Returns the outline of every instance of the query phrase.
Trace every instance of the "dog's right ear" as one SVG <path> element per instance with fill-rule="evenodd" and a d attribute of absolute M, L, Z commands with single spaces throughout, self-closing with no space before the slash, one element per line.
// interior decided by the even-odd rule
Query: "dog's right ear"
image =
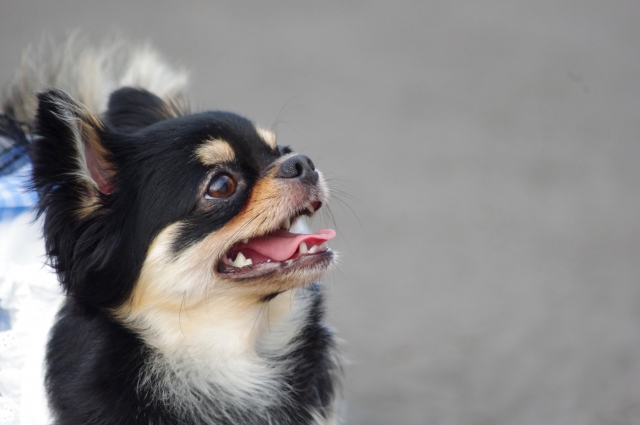
<path fill-rule="evenodd" d="M 31 156 L 33 164 L 33 184 L 41 197 L 51 196 L 53 191 L 70 204 L 67 208 L 80 208 L 79 213 L 95 206 L 98 199 L 111 194 L 114 190 L 114 176 L 117 170 L 112 155 L 105 145 L 104 141 L 107 131 L 103 123 L 85 107 L 60 90 L 52 90 L 38 95 L 39 104 L 36 119 L 36 140 L 32 143 Z"/>
<path fill-rule="evenodd" d="M 109 125 L 119 132 L 124 133 L 131 133 L 161 121 L 179 116 L 188 114 L 188 107 L 178 103 L 180 99 L 168 100 L 164 100 L 152 93 L 144 89 L 128 87 L 123 87 L 112 93 L 109 100 L 105 118 Z"/>

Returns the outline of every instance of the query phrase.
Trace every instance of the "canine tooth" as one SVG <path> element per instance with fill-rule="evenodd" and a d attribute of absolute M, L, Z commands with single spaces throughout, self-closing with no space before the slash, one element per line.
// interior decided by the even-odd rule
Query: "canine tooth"
<path fill-rule="evenodd" d="M 315 210 L 311 203 L 310 202 L 307 206 L 307 210 L 312 214 L 316 211 Z"/>
<path fill-rule="evenodd" d="M 309 255 L 310 254 L 312 254 L 317 252 L 318 247 L 317 245 L 312 247 L 308 250 Z"/>
<path fill-rule="evenodd" d="M 307 246 L 305 242 L 301 242 L 299 246 L 299 251 L 297 251 L 301 254 L 306 254 L 309 252 L 307 248 Z"/>
<path fill-rule="evenodd" d="M 236 257 L 235 262 L 244 263 L 246 259 L 246 257 L 241 253 L 243 252 L 239 252 L 237 256 Z"/>
<path fill-rule="evenodd" d="M 248 242 L 248 238 L 246 238 L 241 241 L 245 244 L 249 243 Z"/>
<path fill-rule="evenodd" d="M 328 249 L 328 244 L 329 243 L 325 242 L 318 246 L 318 252 L 325 251 Z"/>
<path fill-rule="evenodd" d="M 234 261 L 230 261 L 231 265 L 237 268 L 241 268 L 250 265 L 252 265 L 252 261 L 251 259 L 247 259 L 240 251 Z"/>

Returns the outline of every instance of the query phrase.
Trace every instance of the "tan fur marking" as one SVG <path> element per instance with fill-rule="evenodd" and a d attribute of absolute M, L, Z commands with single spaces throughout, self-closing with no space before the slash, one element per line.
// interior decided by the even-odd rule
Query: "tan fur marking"
<path fill-rule="evenodd" d="M 235 154 L 228 142 L 220 139 L 214 139 L 205 142 L 197 149 L 196 154 L 199 160 L 206 165 L 214 165 L 227 162 L 232 162 L 235 158 Z"/>
<path fill-rule="evenodd" d="M 114 166 L 107 160 L 109 153 L 102 144 L 97 133 L 96 128 L 103 128 L 103 124 L 93 115 L 88 113 L 83 115 L 80 122 L 82 143 L 84 148 L 85 156 L 87 149 L 91 150 L 94 154 L 93 156 L 97 163 L 97 167 L 103 172 L 106 178 L 111 179 L 115 173 Z M 89 174 L 88 178 L 82 178 L 87 187 L 86 191 L 87 196 L 82 198 L 82 203 L 76 214 L 81 218 L 84 218 L 96 211 L 99 206 L 97 191 L 97 185 Z"/>
<path fill-rule="evenodd" d="M 86 198 L 83 198 L 79 207 L 76 211 L 76 217 L 80 219 L 84 219 L 98 210 L 99 206 L 98 202 L 93 198 L 84 197 Z"/>
<path fill-rule="evenodd" d="M 77 180 L 79 189 L 84 188 L 75 214 L 80 220 L 95 212 L 99 208 L 98 183 L 93 179 L 87 162 L 89 154 L 96 163 L 95 170 L 108 181 L 115 172 L 115 167 L 108 161 L 109 153 L 100 140 L 97 130 L 104 130 L 104 124 L 83 105 L 70 97 L 56 99 L 56 103 L 62 113 L 61 117 L 72 130 L 77 152 L 77 161 L 78 171 L 73 175 Z"/>
<path fill-rule="evenodd" d="M 201 243 L 190 249 L 173 262 L 169 259 L 172 243 L 179 229 L 179 224 L 175 223 L 163 231 L 151 245 L 139 279 L 129 300 L 114 312 L 115 316 L 131 327 L 142 333 L 149 344 L 164 351 L 185 351 L 199 357 L 195 351 L 206 348 L 220 350 L 215 354 L 224 358 L 247 354 L 255 349 L 256 339 L 264 330 L 264 323 L 273 326 L 282 322 L 291 310 L 294 294 L 287 291 L 270 301 L 270 309 L 264 309 L 257 290 L 255 294 L 237 287 L 220 284 L 213 273 L 215 263 L 210 259 L 216 254 L 203 252 L 208 248 Z"/>
<path fill-rule="evenodd" d="M 265 143 L 271 147 L 271 148 L 276 149 L 277 147 L 276 134 L 271 131 L 258 126 L 256 126 L 256 130 L 261 137 L 265 142 Z"/>

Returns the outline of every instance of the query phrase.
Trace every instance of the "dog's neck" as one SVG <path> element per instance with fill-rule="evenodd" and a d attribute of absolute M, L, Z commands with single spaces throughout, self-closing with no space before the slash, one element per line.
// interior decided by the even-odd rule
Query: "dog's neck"
<path fill-rule="evenodd" d="M 129 307 L 126 325 L 140 336 L 146 345 L 154 351 L 141 376 L 139 387 L 154 394 L 157 400 L 181 406 L 185 417 L 199 416 L 208 420 L 220 413 L 201 401 L 207 398 L 231 409 L 248 409 L 255 412 L 272 410 L 276 406 L 288 404 L 287 377 L 293 366 L 287 358 L 303 342 L 300 336 L 304 327 L 308 325 L 310 306 L 317 295 L 315 288 L 297 288 L 282 293 L 267 301 L 258 302 L 230 297 L 213 297 L 198 303 L 186 303 L 170 308 L 166 305 L 151 303 L 142 308 L 139 304 L 136 309 Z M 314 423 L 333 423 L 334 417 L 328 420 L 316 412 L 317 417 Z"/>
<path fill-rule="evenodd" d="M 297 288 L 282 293 L 267 301 L 241 296 L 231 293 L 225 296 L 205 296 L 196 301 L 184 299 L 182 303 L 157 303 L 155 299 L 150 302 L 136 304 L 130 303 L 118 310 L 117 316 L 129 328 L 139 335 L 148 346 L 169 359 L 183 358 L 197 363 L 201 366 L 208 364 L 218 365 L 236 361 L 240 359 L 246 360 L 255 356 L 264 357 L 274 357 L 285 354 L 290 347 L 290 343 L 303 325 L 309 301 L 305 288 Z"/>

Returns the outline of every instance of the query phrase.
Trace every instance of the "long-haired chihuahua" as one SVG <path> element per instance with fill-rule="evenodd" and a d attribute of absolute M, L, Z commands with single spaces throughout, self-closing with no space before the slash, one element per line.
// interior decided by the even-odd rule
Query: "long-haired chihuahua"
<path fill-rule="evenodd" d="M 99 49 L 63 47 L 47 57 L 47 63 L 29 61 L 4 99 L 5 122 L 29 124 L 29 153 L 33 166 L 32 188 L 38 193 L 38 212 L 42 218 L 47 256 L 67 296 L 52 329 L 46 355 L 46 388 L 55 425 L 97 424 L 337 424 L 339 363 L 332 332 L 323 322 L 322 286 L 317 282 L 331 266 L 335 257 L 327 242 L 336 235 L 331 229 L 305 233 L 300 217 L 314 215 L 328 200 L 326 181 L 311 159 L 277 143 L 275 134 L 234 113 L 215 111 L 191 113 L 180 92 L 183 74 L 168 67 L 150 49 L 110 45 Z"/>

